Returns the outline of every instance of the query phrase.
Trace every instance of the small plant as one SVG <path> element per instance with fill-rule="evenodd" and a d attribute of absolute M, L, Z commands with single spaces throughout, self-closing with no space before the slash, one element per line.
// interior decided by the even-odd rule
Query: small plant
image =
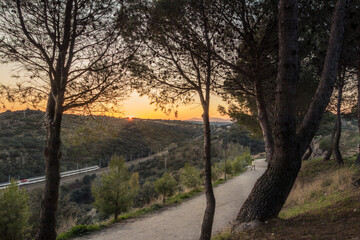
<path fill-rule="evenodd" d="M 124 159 L 118 158 L 115 154 L 111 159 L 109 166 L 109 174 L 102 174 L 101 180 L 94 182 L 92 188 L 92 192 L 95 199 L 94 206 L 104 214 L 114 214 L 114 219 L 116 220 L 119 214 L 128 210 L 132 205 L 134 197 L 137 195 L 139 187 L 139 182 L 138 178 L 139 176 L 136 172 L 130 175 L 125 164 Z"/>
<path fill-rule="evenodd" d="M 0 238 L 3 240 L 18 240 L 27 239 L 29 232 L 30 227 L 29 226 L 28 221 L 30 214 L 28 204 L 28 195 L 24 189 L 19 189 L 15 181 L 12 181 L 10 186 L 9 186 L 3 190 L 0 190 Z"/>
<path fill-rule="evenodd" d="M 101 229 L 101 226 L 97 225 L 77 225 L 72 228 L 67 232 L 59 234 L 57 238 L 57 240 L 65 240 L 71 238 L 82 236 L 89 234 L 92 232 L 97 231 Z"/>
<path fill-rule="evenodd" d="M 182 171 L 180 178 L 181 183 L 190 189 L 194 189 L 199 188 L 202 184 L 202 180 L 200 176 L 200 172 L 194 167 L 187 163 L 186 163 Z"/>
<path fill-rule="evenodd" d="M 165 203 L 166 199 L 166 197 L 172 196 L 176 190 L 177 188 L 177 183 L 175 179 L 167 173 L 165 173 L 162 177 L 155 182 L 155 191 L 161 195 L 163 196 L 163 203 Z"/>

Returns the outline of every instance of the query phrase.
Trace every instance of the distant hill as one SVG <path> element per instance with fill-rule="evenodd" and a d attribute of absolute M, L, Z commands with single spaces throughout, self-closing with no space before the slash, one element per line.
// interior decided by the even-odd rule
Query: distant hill
<path fill-rule="evenodd" d="M 154 153 L 160 151 L 171 144 L 181 142 L 187 139 L 196 138 L 202 134 L 201 126 L 187 122 L 162 120 L 149 120 L 135 119 L 131 120 L 111 117 L 99 116 L 94 117 L 74 115 L 64 115 L 62 127 L 62 171 L 70 169 L 76 169 L 77 166 L 82 167 L 86 165 L 95 165 L 99 164 L 106 165 L 110 158 L 115 153 L 124 157 L 127 161 Z M 0 113 L 0 182 L 7 181 L 9 176 L 16 177 L 25 178 L 38 175 L 43 175 L 45 167 L 43 154 L 43 150 L 45 142 L 45 130 L 43 126 L 43 122 L 44 112 L 29 110 L 9 112 Z"/>
<path fill-rule="evenodd" d="M 230 119 L 216 118 L 210 118 L 210 124 L 213 125 L 227 125 L 232 123 Z M 184 120 L 187 122 L 199 124 L 202 124 L 203 122 L 202 118 L 190 118 L 192 119 Z"/>
<path fill-rule="evenodd" d="M 67 114 L 63 116 L 62 131 L 62 150 L 61 171 L 69 170 L 92 165 L 107 166 L 110 157 L 114 154 L 125 157 L 126 162 L 161 151 L 173 144 L 177 145 L 176 156 L 170 157 L 174 159 L 174 169 L 182 167 L 184 162 L 189 161 L 196 163 L 199 159 L 198 165 L 202 165 L 202 152 L 195 154 L 193 159 L 186 157 L 189 151 L 187 147 L 194 148 L 197 144 L 201 151 L 203 131 L 202 125 L 192 122 L 175 120 L 147 119 L 132 119 L 101 116 L 84 116 Z M 9 176 L 24 179 L 30 177 L 43 175 L 45 168 L 43 150 L 45 143 L 45 130 L 43 124 L 44 112 L 31 110 L 8 112 L 0 113 L 0 182 L 7 181 Z M 212 136 L 214 148 L 222 147 L 222 143 L 235 143 L 245 146 L 252 146 L 253 153 L 262 152 L 264 147 L 261 140 L 250 140 L 248 130 L 240 129 L 237 125 L 225 120 L 225 123 L 221 122 L 212 126 Z M 173 160 L 169 160 L 169 168 Z M 212 119 L 222 121 L 224 119 Z"/>

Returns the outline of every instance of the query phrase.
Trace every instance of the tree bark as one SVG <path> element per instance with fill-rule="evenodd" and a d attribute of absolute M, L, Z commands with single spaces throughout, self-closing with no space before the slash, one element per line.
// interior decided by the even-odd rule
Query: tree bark
<path fill-rule="evenodd" d="M 258 118 L 262 131 L 264 139 L 265 144 L 266 156 L 268 166 L 271 164 L 273 156 L 274 148 L 274 143 L 272 130 L 268 116 L 266 109 L 266 106 L 265 101 L 263 96 L 264 94 L 262 86 L 260 81 L 257 81 L 255 88 L 256 94 L 256 101 L 258 113 Z"/>
<path fill-rule="evenodd" d="M 331 154 L 332 156 L 333 150 L 334 140 L 337 129 L 337 125 L 335 122 L 334 128 L 331 134 L 330 141 L 330 143 L 328 151 L 327 151 L 325 156 L 323 160 L 323 162 L 325 162 L 329 160 L 330 160 Z"/>
<path fill-rule="evenodd" d="M 205 173 L 204 182 L 205 187 L 206 203 L 206 207 L 201 228 L 201 233 L 200 240 L 210 240 L 211 238 L 212 228 L 215 211 L 215 198 L 212 185 L 211 174 L 211 132 L 209 118 L 209 110 L 208 106 L 205 106 L 203 115 L 204 131 L 204 157 L 203 157 Z"/>
<path fill-rule="evenodd" d="M 279 5 L 279 63 L 277 80 L 276 99 L 276 106 L 274 130 L 274 157 L 272 162 L 265 172 L 256 183 L 250 195 L 242 207 L 237 217 L 238 222 L 246 222 L 257 219 L 261 221 L 271 218 L 276 217 L 280 211 L 291 189 L 301 165 L 301 161 L 295 161 L 296 157 L 296 143 L 295 110 L 296 86 L 299 74 L 298 61 L 298 44 L 297 27 L 298 23 L 297 16 L 297 0 L 280 0 Z"/>
<path fill-rule="evenodd" d="M 303 155 L 302 160 L 302 161 L 307 160 L 309 159 L 313 151 L 311 144 L 310 142 L 307 152 Z"/>
<path fill-rule="evenodd" d="M 296 133 L 295 118 L 295 105 L 296 85 L 299 74 L 298 67 L 297 14 L 297 0 L 280 0 L 279 5 L 279 63 L 277 80 L 276 101 L 276 110 L 274 126 L 274 155 L 272 163 L 256 183 L 248 198 L 243 205 L 237 217 L 237 222 L 233 229 L 235 230 L 237 225 L 243 222 L 248 222 L 257 219 L 261 221 L 277 217 L 291 190 L 301 166 L 301 158 L 314 136 L 320 123 L 322 115 L 330 99 L 336 76 L 342 46 L 345 23 L 345 17 L 349 1 L 347 0 L 339 0 L 335 9 L 332 22 L 330 38 L 321 79 L 313 100 L 298 133 Z"/>
<path fill-rule="evenodd" d="M 340 76 L 339 79 L 339 84 L 337 108 L 336 123 L 336 128 L 337 130 L 335 135 L 333 149 L 335 158 L 339 166 L 344 164 L 343 160 L 339 147 L 341 135 L 341 104 L 342 100 L 343 84 L 344 80 L 343 77 L 345 76 Z"/>
<path fill-rule="evenodd" d="M 358 93 L 357 100 L 357 111 L 358 129 L 360 135 L 360 58 L 359 56 L 358 65 L 358 72 L 357 76 L 358 80 L 357 88 Z M 360 166 L 360 142 L 358 146 L 359 150 L 355 163 L 355 165 Z"/>
<path fill-rule="evenodd" d="M 39 229 L 35 239 L 40 240 L 56 240 L 56 214 L 58 202 L 58 198 L 60 179 L 61 140 L 60 139 L 62 117 L 63 113 L 62 108 L 62 100 L 60 99 L 55 100 L 53 96 L 56 94 L 50 93 L 47 105 L 45 124 L 47 133 L 46 138 L 46 144 L 44 152 L 46 167 L 45 188 L 41 203 L 41 209 L 39 221 Z"/>

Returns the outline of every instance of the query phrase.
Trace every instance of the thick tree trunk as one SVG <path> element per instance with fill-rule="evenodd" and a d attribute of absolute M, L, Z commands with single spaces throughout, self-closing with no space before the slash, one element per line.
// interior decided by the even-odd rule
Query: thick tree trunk
<path fill-rule="evenodd" d="M 340 151 L 339 146 L 341 135 L 341 104 L 342 100 L 343 84 L 343 76 L 340 76 L 341 79 L 340 80 L 338 94 L 337 110 L 336 121 L 336 128 L 337 130 L 335 135 L 333 149 L 335 158 L 339 166 L 344 164 L 342 156 Z"/>
<path fill-rule="evenodd" d="M 296 152 L 295 104 L 296 86 L 298 79 L 298 52 L 297 27 L 298 23 L 297 18 L 297 0 L 280 0 L 279 7 L 279 64 L 277 80 L 276 99 L 276 111 L 274 129 L 274 150 L 273 161 L 265 172 L 256 183 L 250 195 L 242 207 L 237 217 L 238 222 L 246 222 L 257 219 L 262 221 L 277 216 L 286 200 L 289 193 L 296 178 L 301 165 L 301 161 L 296 161 L 296 158 L 302 158 Z"/>
<path fill-rule="evenodd" d="M 307 160 L 309 159 L 313 151 L 311 144 L 310 142 L 307 152 L 303 155 L 302 160 L 302 161 Z"/>
<path fill-rule="evenodd" d="M 47 135 L 46 136 L 46 144 L 44 152 L 46 164 L 45 188 L 41 203 L 41 209 L 39 221 L 39 230 L 36 237 L 37 240 L 56 240 L 56 214 L 58 202 L 58 198 L 60 179 L 60 168 L 61 150 L 60 152 L 61 143 L 60 139 L 62 115 L 63 115 L 61 107 L 62 102 L 56 102 L 54 99 L 52 94 L 50 94 L 48 99 L 45 122 Z"/>
<path fill-rule="evenodd" d="M 357 106 L 357 115 L 358 125 L 359 135 L 360 133 L 360 58 L 358 61 L 358 74 L 357 78 L 358 82 L 357 87 L 358 87 Z M 360 166 L 360 142 L 358 146 L 359 150 L 358 155 L 355 162 L 355 165 Z"/>
<path fill-rule="evenodd" d="M 342 47 L 343 35 L 345 24 L 345 15 L 349 1 L 345 0 L 339 0 L 334 13 L 330 38 L 323 71 L 317 91 L 298 133 L 296 133 L 294 108 L 295 110 L 295 105 L 294 101 L 296 93 L 296 85 L 298 77 L 298 60 L 297 56 L 298 52 L 297 31 L 297 0 L 280 0 L 279 5 L 279 67 L 277 80 L 276 103 L 276 112 L 274 126 L 274 155 L 272 163 L 256 183 L 252 191 L 240 210 L 234 230 L 238 224 L 258 219 L 262 221 L 272 218 L 277 217 L 291 190 L 301 166 L 301 158 L 314 136 L 320 123 L 322 114 L 328 104 L 332 91 L 335 79 Z"/>
<path fill-rule="evenodd" d="M 262 87 L 261 82 L 258 81 L 256 84 L 256 99 L 258 114 L 258 118 L 262 131 L 265 145 L 266 155 L 268 166 L 271 164 L 273 156 L 274 148 L 274 143 L 272 130 L 271 126 L 266 109 L 266 104 L 265 104 L 263 88 Z"/>
<path fill-rule="evenodd" d="M 335 135 L 337 131 L 337 125 L 335 122 L 335 125 L 330 137 L 330 143 L 329 148 L 326 153 L 325 158 L 324 156 L 323 162 L 325 162 L 329 160 L 330 160 L 330 158 L 333 152 L 333 148 Z"/>
<path fill-rule="evenodd" d="M 200 240 L 210 240 L 211 238 L 212 228 L 215 211 L 215 198 L 212 185 L 211 174 L 211 134 L 209 118 L 209 110 L 208 106 L 205 106 L 203 115 L 204 131 L 204 155 L 203 157 L 205 173 L 204 180 L 206 200 L 206 207 L 201 228 L 201 233 Z"/>

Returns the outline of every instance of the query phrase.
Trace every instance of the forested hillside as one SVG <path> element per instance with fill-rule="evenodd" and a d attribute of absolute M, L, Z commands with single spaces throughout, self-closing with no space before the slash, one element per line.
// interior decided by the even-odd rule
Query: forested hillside
<path fill-rule="evenodd" d="M 202 125 L 180 121 L 132 119 L 133 120 L 101 116 L 94 116 L 64 115 L 62 140 L 63 146 L 62 171 L 93 165 L 101 164 L 102 167 L 107 165 L 110 158 L 115 153 L 129 161 L 146 156 L 163 150 L 174 143 L 178 146 L 179 150 L 171 150 L 170 156 L 176 151 L 178 157 L 169 158 L 169 168 L 175 165 L 174 169 L 181 168 L 186 161 L 193 162 L 200 167 L 202 163 L 201 154 L 193 149 L 201 151 Z M 44 174 L 45 168 L 43 153 L 45 141 L 45 131 L 43 125 L 44 113 L 40 111 L 26 110 L 13 112 L 9 111 L 0 114 L 0 182 L 8 181 L 8 176 L 23 179 Z M 233 123 L 232 127 L 224 126 L 211 126 L 214 133 L 215 146 L 220 145 L 220 149 L 227 143 L 238 143 L 244 146 L 250 146 L 249 131 L 241 130 Z M 263 152 L 263 142 L 258 140 L 252 140 L 252 153 Z M 161 158 L 153 164 L 157 165 L 159 160 L 163 166 L 163 159 Z M 184 155 L 196 154 L 189 158 Z M 181 154 L 182 159 L 178 160 Z"/>
<path fill-rule="evenodd" d="M 85 165 L 95 165 L 99 164 L 106 165 L 111 156 L 115 153 L 129 160 L 145 156 L 159 151 L 172 143 L 177 143 L 189 139 L 197 137 L 202 134 L 200 125 L 177 121 L 149 120 L 134 119 L 132 120 L 100 116 L 92 117 L 73 115 L 65 115 L 63 125 L 64 130 L 62 136 L 63 148 L 62 171 L 78 167 L 85 167 Z M 44 112 L 39 111 L 25 110 L 27 111 L 6 112 L 0 114 L 0 182 L 7 181 L 9 176 L 14 177 L 26 178 L 44 174 L 45 168 L 43 153 L 45 141 L 45 131 L 43 125 Z"/>

